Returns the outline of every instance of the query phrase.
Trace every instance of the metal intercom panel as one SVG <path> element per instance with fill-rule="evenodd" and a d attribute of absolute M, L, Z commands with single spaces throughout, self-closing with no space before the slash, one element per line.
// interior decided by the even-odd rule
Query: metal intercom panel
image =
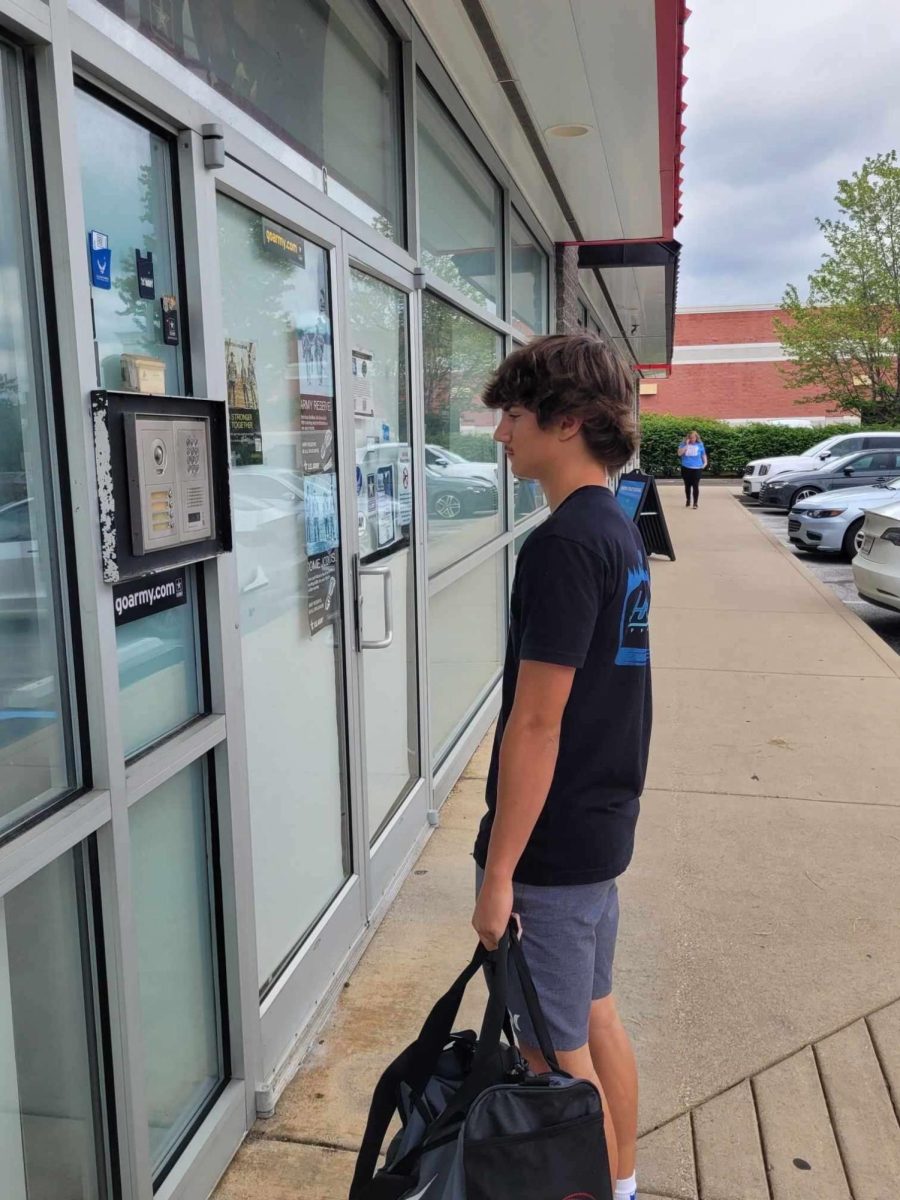
<path fill-rule="evenodd" d="M 154 550 L 205 540 L 215 534 L 215 507 L 211 487 L 212 468 L 210 457 L 209 420 L 202 417 L 169 420 L 145 414 L 127 414 L 125 418 L 126 453 L 128 457 L 133 553 L 143 555 Z"/>
<path fill-rule="evenodd" d="M 135 393 L 98 391 L 91 395 L 95 445 L 104 580 L 115 583 L 206 559 L 231 549 L 227 416 L 226 405 L 221 401 L 189 397 L 153 396 Z"/>

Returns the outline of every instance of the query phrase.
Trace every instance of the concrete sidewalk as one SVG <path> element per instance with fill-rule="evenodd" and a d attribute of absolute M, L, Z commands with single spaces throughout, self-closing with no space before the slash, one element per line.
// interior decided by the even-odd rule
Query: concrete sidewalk
<path fill-rule="evenodd" d="M 642 1081 L 639 1181 L 642 1195 L 688 1200 L 896 1200 L 900 1191 L 900 659 L 763 532 L 728 488 L 706 487 L 699 512 L 684 510 L 677 489 L 661 489 L 679 561 L 653 563 L 654 744 L 634 863 L 622 881 L 622 916 L 616 984 L 621 1010 L 636 1042 Z M 415 1033 L 424 1013 L 471 952 L 472 840 L 482 809 L 487 747 L 481 748 L 442 814 L 442 821 L 351 981 L 317 1051 L 288 1088 L 273 1119 L 259 1122 L 217 1191 L 218 1200 L 344 1200 L 372 1088 L 381 1068 Z M 477 1022 L 480 995 L 472 995 L 463 1023 Z"/>

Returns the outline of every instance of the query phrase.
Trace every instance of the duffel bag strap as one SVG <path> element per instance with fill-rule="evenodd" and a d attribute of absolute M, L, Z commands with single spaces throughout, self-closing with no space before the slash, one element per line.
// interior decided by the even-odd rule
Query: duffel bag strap
<path fill-rule="evenodd" d="M 510 954 L 512 964 L 518 975 L 530 1019 L 539 1043 L 539 1048 L 550 1069 L 557 1074 L 566 1074 L 559 1065 L 537 992 L 520 941 L 516 921 L 511 921 L 509 930 Z"/>
<path fill-rule="evenodd" d="M 487 952 L 487 981 L 489 993 L 485 1014 L 470 1072 L 441 1113 L 427 1130 L 423 1138 L 422 1146 L 433 1144 L 446 1130 L 448 1126 L 457 1115 L 466 1111 L 474 1099 L 487 1087 L 496 1082 L 499 1069 L 500 1039 L 507 1018 L 509 935 L 501 940 L 496 951 Z"/>
<path fill-rule="evenodd" d="M 351 1200 L 356 1200 L 373 1177 L 387 1130 L 396 1110 L 400 1084 L 406 1082 L 415 1093 L 421 1093 L 433 1073 L 440 1055 L 448 1042 L 467 986 L 489 959 L 489 953 L 480 943 L 471 961 L 447 991 L 435 1004 L 425 1021 L 418 1037 L 386 1068 L 375 1089 L 349 1195 Z"/>

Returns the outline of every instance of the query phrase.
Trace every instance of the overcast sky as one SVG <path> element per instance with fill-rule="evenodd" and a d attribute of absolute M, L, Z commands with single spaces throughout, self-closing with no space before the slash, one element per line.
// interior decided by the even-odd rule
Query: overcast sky
<path fill-rule="evenodd" d="M 900 147 L 900 2 L 889 0 L 687 0 L 693 12 L 686 26 L 686 125 L 684 161 L 684 217 L 675 234 L 682 245 L 678 307 L 778 302 L 788 281 L 797 284 L 805 296 L 807 276 L 819 262 L 824 246 L 813 219 L 835 215 L 835 182 L 859 167 L 866 156 Z"/>

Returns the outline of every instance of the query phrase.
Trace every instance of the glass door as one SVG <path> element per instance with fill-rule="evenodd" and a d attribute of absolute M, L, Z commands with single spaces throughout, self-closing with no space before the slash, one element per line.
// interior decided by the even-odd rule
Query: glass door
<path fill-rule="evenodd" d="M 262 1011 L 264 1081 L 270 1079 L 365 925 L 363 890 L 351 843 L 350 797 L 353 772 L 346 681 L 348 651 L 345 624 L 349 562 L 340 496 L 342 476 L 355 473 L 350 449 L 345 460 L 339 423 L 335 363 L 335 273 L 340 234 L 331 224 L 232 162 L 221 175 L 217 209 L 222 311 L 222 352 L 229 410 L 233 520 L 239 606 L 259 983 Z"/>
<path fill-rule="evenodd" d="M 346 302 L 348 335 L 344 349 L 345 421 L 352 424 L 355 461 L 356 552 L 353 561 L 356 647 L 360 702 L 360 745 L 364 799 L 363 823 L 369 852 L 368 885 L 370 912 L 377 905 L 424 826 L 428 798 L 421 771 L 420 701 L 418 656 L 419 636 L 417 571 L 416 460 L 411 359 L 412 278 L 347 237 Z"/>

